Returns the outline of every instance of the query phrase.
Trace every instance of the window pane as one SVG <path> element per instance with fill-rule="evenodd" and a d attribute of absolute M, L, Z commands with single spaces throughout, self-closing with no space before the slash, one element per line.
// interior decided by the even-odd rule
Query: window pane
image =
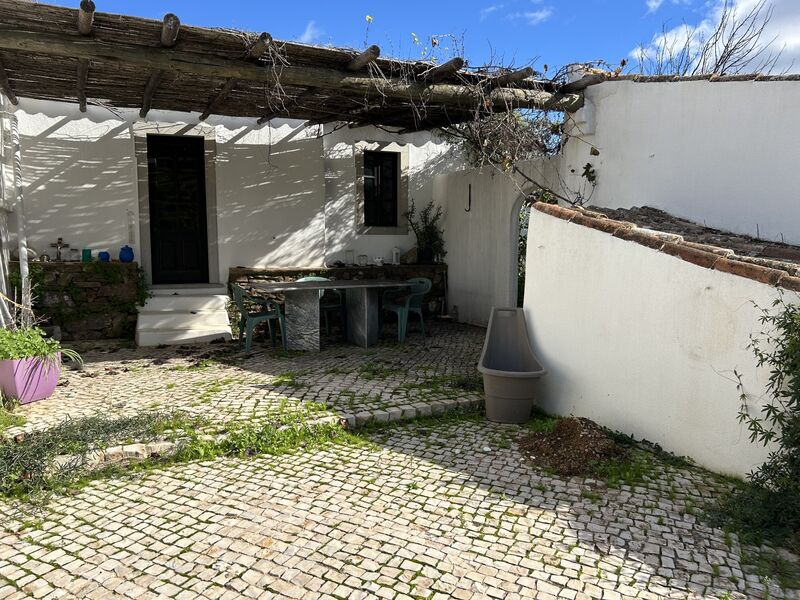
<path fill-rule="evenodd" d="M 398 222 L 398 198 L 399 154 L 390 152 L 381 152 L 365 151 L 364 156 L 364 214 L 366 226 L 391 227 L 396 227 Z"/>

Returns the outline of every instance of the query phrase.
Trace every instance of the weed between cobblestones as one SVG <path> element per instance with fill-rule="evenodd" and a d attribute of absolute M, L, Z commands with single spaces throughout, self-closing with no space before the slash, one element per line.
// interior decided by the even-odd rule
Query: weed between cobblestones
<path fill-rule="evenodd" d="M 25 424 L 26 420 L 24 416 L 14 413 L 14 406 L 10 401 L 3 399 L 3 403 L 0 403 L 0 438 L 4 434 L 5 430 L 12 427 L 16 427 Z"/>
<path fill-rule="evenodd" d="M 156 411 L 142 413 L 134 417 L 111 418 L 91 417 L 65 421 L 55 427 L 19 436 L 0 445 L 0 495 L 37 505 L 44 505 L 53 493 L 78 487 L 91 480 L 194 460 L 207 460 L 225 456 L 245 457 L 261 454 L 283 454 L 302 449 L 318 448 L 330 443 L 362 445 L 366 441 L 347 432 L 336 422 L 318 420 L 327 415 L 324 405 L 308 402 L 299 410 L 283 414 L 260 424 L 238 421 L 216 424 L 202 418 L 181 413 Z M 92 462 L 96 453 L 112 446 L 127 444 L 143 444 L 167 440 L 173 442 L 168 453 L 126 463 L 96 467 Z"/>
<path fill-rule="evenodd" d="M 0 494 L 9 497 L 36 496 L 41 492 L 50 491 L 66 486 L 82 471 L 90 460 L 92 453 L 114 444 L 127 443 L 131 441 L 148 442 L 163 438 L 168 431 L 195 430 L 204 424 L 200 419 L 174 413 L 151 411 L 131 417 L 111 418 L 94 416 L 77 419 L 67 419 L 53 428 L 18 435 L 14 440 L 8 440 L 0 446 Z M 64 464 L 54 466 L 56 457 L 70 456 Z"/>

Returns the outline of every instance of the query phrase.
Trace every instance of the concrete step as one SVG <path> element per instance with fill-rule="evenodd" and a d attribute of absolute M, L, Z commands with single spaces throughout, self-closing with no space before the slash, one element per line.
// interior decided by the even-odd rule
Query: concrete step
<path fill-rule="evenodd" d="M 202 311 L 225 310 L 230 299 L 227 295 L 180 294 L 182 295 L 154 295 L 149 298 L 142 310 L 150 312 L 155 311 Z"/>
<path fill-rule="evenodd" d="M 150 310 L 146 308 L 138 313 L 138 327 L 142 329 L 157 329 L 161 328 L 174 329 L 217 328 L 229 328 L 229 316 L 226 310 L 210 310 L 188 311 L 166 310 Z"/>
<path fill-rule="evenodd" d="M 151 286 L 148 290 L 151 296 L 199 296 L 228 295 L 228 290 L 227 286 L 219 284 L 200 284 L 196 285 L 176 286 Z"/>
<path fill-rule="evenodd" d="M 231 333 L 229 328 L 221 331 L 220 328 L 167 329 L 165 328 L 154 329 L 140 328 L 137 325 L 136 338 L 136 343 L 140 346 L 174 345 L 192 343 L 206 343 L 221 338 L 228 340 L 232 338 Z"/>

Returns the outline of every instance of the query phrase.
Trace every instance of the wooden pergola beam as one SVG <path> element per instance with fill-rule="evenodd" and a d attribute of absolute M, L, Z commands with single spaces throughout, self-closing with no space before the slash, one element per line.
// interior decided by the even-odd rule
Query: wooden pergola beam
<path fill-rule="evenodd" d="M 236 78 L 228 78 L 223 86 L 210 101 L 206 109 L 199 117 L 200 121 L 204 121 L 213 113 L 215 108 L 221 104 L 227 97 L 236 85 Z"/>
<path fill-rule="evenodd" d="M 160 39 L 162 47 L 167 48 L 173 47 L 176 43 L 180 27 L 180 21 L 178 17 L 172 13 L 167 13 L 163 18 Z M 165 69 L 154 69 L 151 74 L 147 84 L 143 95 L 142 106 L 139 113 L 141 118 L 145 118 L 150 111 L 154 95 L 162 81 Z"/>
<path fill-rule="evenodd" d="M 607 80 L 607 75 L 602 73 L 594 73 L 592 74 L 588 74 L 575 81 L 567 83 L 560 87 L 557 91 L 561 94 L 565 94 L 576 93 L 585 90 L 587 87 L 601 83 Z"/>
<path fill-rule="evenodd" d="M 521 69 L 493 77 L 489 81 L 489 86 L 494 88 L 517 83 L 534 75 L 534 69 L 530 67 L 526 67 Z"/>
<path fill-rule="evenodd" d="M 380 48 L 376 45 L 371 45 L 365 50 L 349 62 L 346 66 L 346 70 L 353 72 L 359 71 L 366 67 L 370 63 L 375 61 L 380 55 Z"/>
<path fill-rule="evenodd" d="M 273 38 L 268 32 L 262 32 L 257 39 L 248 50 L 248 55 L 250 58 L 257 59 L 267 52 L 268 48 L 273 44 Z"/>
<path fill-rule="evenodd" d="M 96 7 L 93 0 L 81 0 L 78 12 L 77 28 L 80 34 L 85 36 L 90 34 L 92 30 L 94 15 Z"/>
<path fill-rule="evenodd" d="M 551 92 L 514 88 L 497 88 L 484 95 L 478 93 L 470 87 L 456 84 L 430 84 L 426 82 L 408 82 L 395 79 L 383 79 L 321 67 L 285 67 L 277 73 L 251 62 L 226 60 L 208 55 L 117 43 L 102 42 L 95 39 L 80 39 L 64 34 L 31 33 L 10 29 L 0 29 L 0 50 L 11 50 L 49 55 L 102 60 L 106 62 L 132 65 L 141 68 L 213 78 L 234 78 L 248 81 L 274 83 L 279 78 L 283 85 L 302 87 L 314 87 L 347 93 L 382 96 L 404 100 L 424 97 L 428 103 L 466 107 L 472 107 L 478 102 L 490 101 L 497 106 L 507 105 L 516 108 L 541 108 L 545 106 L 551 110 L 575 111 L 583 105 L 583 97 L 576 94 L 562 94 L 557 100 Z"/>
<path fill-rule="evenodd" d="M 162 47 L 169 48 L 173 47 L 176 43 L 180 28 L 180 20 L 174 13 L 167 13 L 164 17 L 162 23 L 162 27 L 160 39 Z"/>
<path fill-rule="evenodd" d="M 77 73 L 76 92 L 80 112 L 86 112 L 87 99 L 86 98 L 86 87 L 88 80 L 89 69 L 90 65 L 89 60 L 85 58 L 78 59 Z M 77 25 L 78 31 L 81 35 L 86 36 L 90 35 L 92 31 L 94 15 L 96 8 L 95 3 L 91 0 L 81 0 L 78 12 Z"/>
<path fill-rule="evenodd" d="M 156 91 L 160 84 L 164 74 L 160 71 L 155 71 L 150 76 L 143 95 L 142 104 L 139 115 L 142 119 L 146 117 L 151 108 L 153 98 Z"/>
<path fill-rule="evenodd" d="M 262 125 L 266 123 L 276 117 L 283 116 L 283 112 L 279 111 L 273 111 L 268 113 L 261 116 L 257 121 L 257 125 Z"/>
<path fill-rule="evenodd" d="M 2 57 L 0 57 L 0 89 L 13 105 L 18 105 L 19 101 L 12 88 L 2 61 Z"/>
<path fill-rule="evenodd" d="M 425 82 L 434 83 L 450 76 L 459 71 L 464 65 L 464 59 L 460 57 L 456 57 L 425 72 L 422 76 Z"/>
<path fill-rule="evenodd" d="M 88 77 L 90 65 L 88 59 L 80 59 L 78 63 L 77 72 L 77 95 L 80 112 L 86 112 L 87 99 L 86 96 L 86 88 L 88 81 Z"/>

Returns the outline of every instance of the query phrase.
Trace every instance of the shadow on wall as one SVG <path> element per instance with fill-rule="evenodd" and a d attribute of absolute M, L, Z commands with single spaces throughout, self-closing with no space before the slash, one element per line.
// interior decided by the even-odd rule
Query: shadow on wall
<path fill-rule="evenodd" d="M 356 214 L 356 182 L 354 141 L 341 141 L 326 149 L 325 174 L 326 196 L 328 200 L 325 209 L 327 226 L 326 255 L 328 262 L 344 259 L 344 251 L 353 247 L 359 253 L 364 252 L 372 259 L 374 255 L 391 256 L 391 248 L 398 245 L 404 252 L 417 244 L 410 229 L 406 235 L 365 235 L 357 233 Z M 378 142 L 378 151 L 392 144 L 409 147 L 408 194 L 409 207 L 412 199 L 418 207 L 426 204 L 433 198 L 433 184 L 435 176 L 454 170 L 462 164 L 460 157 L 442 145 L 421 140 L 406 141 L 397 136 L 391 141 Z"/>
<path fill-rule="evenodd" d="M 277 131 L 268 128 L 239 132 L 231 139 L 218 141 L 216 168 L 218 197 L 217 202 L 221 270 L 238 265 L 255 267 L 282 266 L 322 266 L 324 259 L 325 223 L 324 212 L 325 194 L 323 174 L 324 167 L 321 139 L 306 136 L 302 125 L 290 129 L 281 125 Z"/>
<path fill-rule="evenodd" d="M 85 246 L 98 250 L 107 250 L 115 256 L 122 245 L 132 242 L 129 236 L 128 210 L 136 212 L 136 184 L 132 166 L 133 154 L 129 123 L 117 120 L 94 122 L 87 118 L 75 120 L 68 116 L 50 117 L 40 113 L 33 115 L 20 114 L 20 137 L 22 154 L 26 226 L 29 244 L 39 252 L 54 256 L 55 250 L 49 247 L 59 236 L 75 250 Z"/>
<path fill-rule="evenodd" d="M 216 141 L 216 153 L 207 164 L 213 164 L 214 172 L 205 176 L 215 184 L 221 277 L 226 280 L 228 266 L 318 266 L 324 262 L 324 193 L 322 141 L 308 135 L 297 122 L 281 121 L 274 126 L 255 128 L 248 124 L 237 128 L 237 120 L 215 118 L 215 125 L 184 123 L 175 120 L 188 116 L 175 114 L 162 119 L 169 134 L 202 135 Z M 139 195 L 133 124 L 141 122 L 133 111 L 121 110 L 111 116 L 96 108 L 83 115 L 72 105 L 31 101 L 36 110 L 19 111 L 28 238 L 31 246 L 54 257 L 50 244 L 60 235 L 71 247 L 110 251 L 114 257 L 121 246 L 138 238 Z M 142 254 L 134 242 L 137 257 Z"/>

